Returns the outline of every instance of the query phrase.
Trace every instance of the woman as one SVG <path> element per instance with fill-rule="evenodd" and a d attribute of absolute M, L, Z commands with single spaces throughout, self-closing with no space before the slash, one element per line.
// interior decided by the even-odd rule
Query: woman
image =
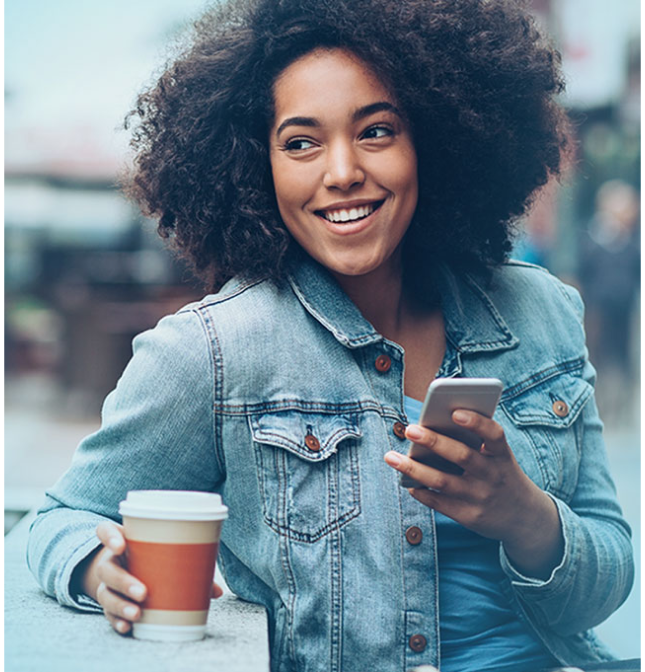
<path fill-rule="evenodd" d="M 102 429 L 81 444 L 72 467 L 52 489 L 31 533 L 29 563 L 44 589 L 67 605 L 103 611 L 121 634 L 138 618 L 145 588 L 120 566 L 126 544 L 118 526 L 118 503 L 129 489 L 156 488 L 219 491 L 230 508 L 220 551 L 221 570 L 235 594 L 267 606 L 273 670 L 404 670 L 423 664 L 440 665 L 443 671 L 536 669 L 612 658 L 590 630 L 618 607 L 630 591 L 633 569 L 629 529 L 622 517 L 608 469 L 593 393 L 594 372 L 585 355 L 579 295 L 539 268 L 507 262 L 512 222 L 525 211 L 535 190 L 558 172 L 565 143 L 563 115 L 552 99 L 562 88 L 556 56 L 515 1 L 251 0 L 217 8 L 198 25 L 194 43 L 139 101 L 133 142 L 138 151 L 131 191 L 214 291 L 135 339 L 134 356 L 104 408 Z M 452 418 L 482 437 L 481 453 L 415 425 L 427 386 L 436 376 L 498 376 L 506 387 L 494 420 L 463 411 Z M 409 439 L 462 466 L 463 475 L 449 475 L 406 458 Z M 397 484 L 402 471 L 429 487 L 406 491 Z"/>

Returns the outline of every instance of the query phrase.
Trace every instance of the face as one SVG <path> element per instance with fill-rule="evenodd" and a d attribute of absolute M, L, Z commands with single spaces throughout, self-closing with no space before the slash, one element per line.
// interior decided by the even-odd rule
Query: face
<path fill-rule="evenodd" d="M 286 226 L 298 243 L 313 257 L 337 276 L 362 276 L 384 268 L 397 268 L 400 244 L 416 209 L 418 191 L 416 155 L 409 128 L 391 95 L 366 64 L 349 52 L 340 49 L 326 50 L 318 49 L 300 58 L 282 72 L 274 84 L 275 117 L 270 133 L 270 157 L 275 191 L 280 214 Z"/>

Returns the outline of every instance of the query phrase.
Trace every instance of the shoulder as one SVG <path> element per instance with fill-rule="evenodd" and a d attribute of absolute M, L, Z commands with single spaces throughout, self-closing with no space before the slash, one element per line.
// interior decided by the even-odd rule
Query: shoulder
<path fill-rule="evenodd" d="M 517 261 L 509 261 L 496 268 L 489 283 L 483 290 L 499 317 L 519 340 L 522 356 L 533 359 L 539 354 L 540 359 L 556 362 L 582 361 L 585 352 L 584 307 L 578 291 L 558 278 L 542 267 Z"/>
<path fill-rule="evenodd" d="M 280 328 L 281 324 L 287 323 L 295 317 L 299 311 L 300 305 L 292 291 L 286 284 L 282 285 L 268 279 L 249 281 L 235 278 L 224 285 L 219 292 L 205 296 L 200 300 L 187 305 L 179 311 L 178 315 L 192 314 L 201 324 L 209 338 L 228 339 L 236 340 L 240 338 L 245 339 L 252 333 L 265 332 L 270 333 Z"/>
<path fill-rule="evenodd" d="M 545 268 L 534 264 L 509 259 L 494 270 L 490 286 L 486 289 L 497 306 L 501 303 L 515 306 L 521 310 L 529 313 L 534 311 L 538 317 L 540 312 L 545 310 L 547 314 L 558 313 L 564 316 L 570 316 L 578 322 L 582 322 L 584 311 L 584 304 L 577 289 L 556 277 Z"/>

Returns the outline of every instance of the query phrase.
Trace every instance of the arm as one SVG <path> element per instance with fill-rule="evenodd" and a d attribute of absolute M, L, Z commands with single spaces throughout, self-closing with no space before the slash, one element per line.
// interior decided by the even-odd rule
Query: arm
<path fill-rule="evenodd" d="M 535 620 L 564 635 L 586 630 L 602 622 L 622 604 L 629 594 L 634 579 L 634 563 L 630 529 L 623 517 L 610 472 L 602 432 L 602 426 L 593 396 L 576 422 L 580 423 L 582 449 L 580 458 L 578 484 L 569 503 L 550 495 L 558 511 L 564 542 L 564 552 L 561 561 L 546 580 L 539 580 L 517 567 L 502 548 L 500 552 L 502 567 L 510 579 L 518 599 Z M 584 374 L 585 379 L 593 383 L 595 372 L 588 362 Z"/>
<path fill-rule="evenodd" d="M 134 342 L 134 354 L 116 388 L 105 401 L 101 429 L 81 443 L 68 470 L 48 493 L 47 502 L 32 525 L 28 546 L 28 565 L 43 589 L 62 604 L 92 611 L 101 610 L 96 600 L 96 579 L 85 580 L 84 569 L 96 568 L 99 557 L 104 558 L 107 553 L 96 533 L 99 523 L 119 522 L 118 505 L 129 489 L 180 489 L 214 491 L 223 478 L 223 468 L 214 444 L 213 424 L 213 359 L 209 339 L 198 313 L 188 310 L 162 320 L 156 328 L 137 337 Z"/>
<path fill-rule="evenodd" d="M 563 635 L 584 631 L 605 619 L 627 598 L 633 579 L 633 556 L 628 525 L 623 518 L 609 470 L 600 421 L 592 395 L 570 431 L 575 431 L 578 443 L 578 461 L 575 489 L 567 502 L 540 490 L 521 473 L 503 437 L 502 427 L 493 422 L 477 421 L 486 449 L 481 455 L 448 438 L 426 433 L 416 438 L 413 425 L 408 428 L 408 438 L 429 448 L 466 469 L 463 476 L 447 475 L 399 456 L 397 468 L 440 492 L 419 489 L 411 492 L 416 498 L 484 536 L 500 540 L 501 566 L 509 578 L 516 596 L 532 620 Z M 569 317 L 571 343 L 586 357 L 582 327 L 582 303 L 577 292 L 556 281 L 557 294 L 552 297 L 563 320 Z M 596 372 L 586 360 L 581 377 L 593 387 Z M 393 467 L 398 454 L 387 453 L 386 459 Z M 531 535 L 522 534 L 522 530 L 531 530 Z M 558 293 L 566 302 L 558 301 Z"/>
<path fill-rule="evenodd" d="M 501 566 L 509 578 L 518 600 L 534 621 L 563 635 L 584 631 L 603 621 L 626 599 L 632 584 L 634 569 L 629 527 L 623 518 L 610 475 L 595 402 L 591 397 L 578 421 L 583 423 L 582 447 L 576 491 L 568 504 L 539 488 L 522 472 L 505 440 L 502 428 L 494 421 L 472 412 L 465 413 L 468 425 L 482 437 L 485 447 L 479 454 L 465 445 L 417 425 L 407 427 L 407 437 L 465 469 L 462 475 L 448 474 L 394 452 L 385 454 L 388 464 L 429 487 L 409 490 L 413 497 L 477 533 L 500 541 Z M 594 370 L 588 364 L 588 374 Z"/>
<path fill-rule="evenodd" d="M 562 558 L 564 546 L 561 527 L 556 507 L 550 497 L 528 478 L 519 466 L 507 442 L 502 427 L 495 421 L 472 411 L 453 412 L 453 422 L 466 427 L 481 437 L 482 447 L 479 452 L 460 442 L 418 425 L 409 425 L 405 433 L 408 439 L 426 447 L 439 456 L 456 464 L 464 470 L 462 474 L 449 474 L 395 452 L 388 453 L 385 458 L 388 463 L 428 488 L 410 488 L 411 495 L 423 504 L 440 512 L 480 535 L 502 542 L 507 554 L 525 572 L 537 578 L 547 578 Z"/>

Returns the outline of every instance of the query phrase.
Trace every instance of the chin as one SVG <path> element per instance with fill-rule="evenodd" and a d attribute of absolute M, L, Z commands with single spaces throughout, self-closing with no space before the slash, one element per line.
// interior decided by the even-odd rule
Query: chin
<path fill-rule="evenodd" d="M 354 262 L 352 263 L 338 264 L 338 263 L 330 265 L 325 264 L 331 272 L 340 275 L 350 277 L 358 277 L 367 275 L 376 270 L 381 264 L 362 263 Z"/>

